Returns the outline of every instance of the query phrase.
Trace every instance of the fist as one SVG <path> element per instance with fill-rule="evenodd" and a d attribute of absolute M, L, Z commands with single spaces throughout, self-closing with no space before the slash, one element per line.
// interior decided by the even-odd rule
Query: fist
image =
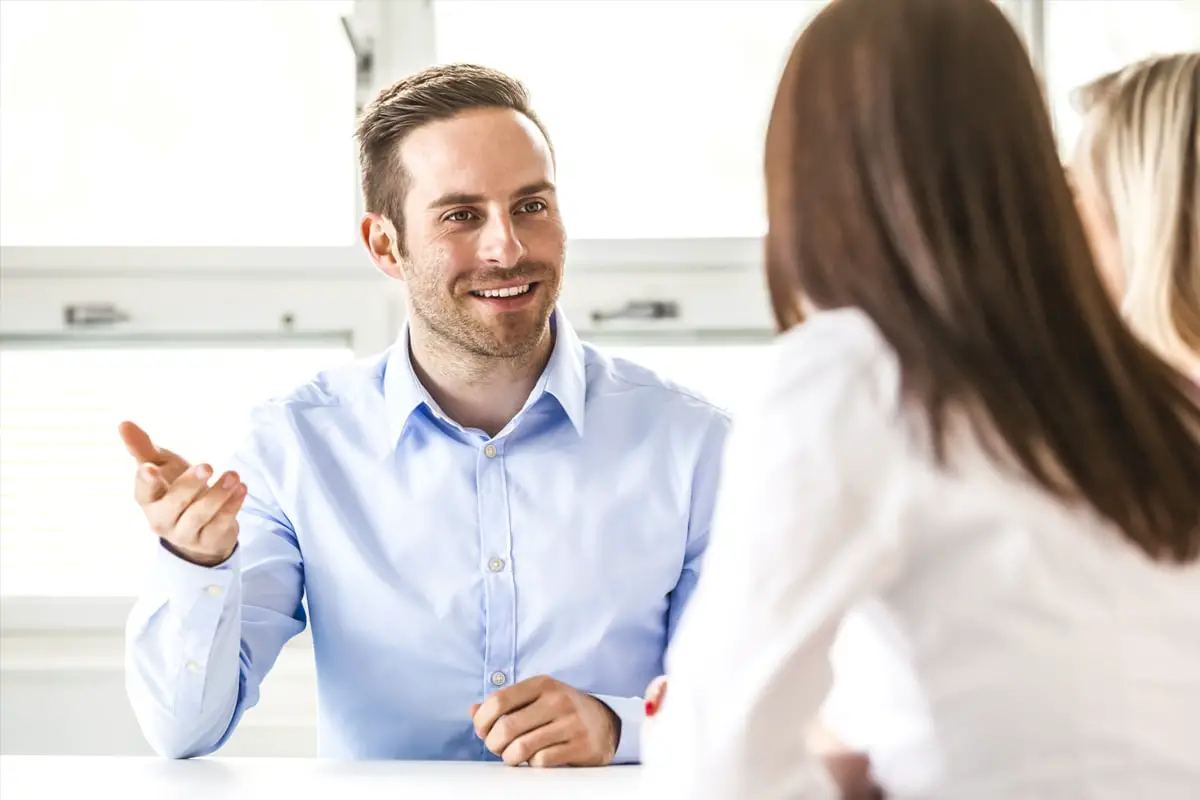
<path fill-rule="evenodd" d="M 210 484 L 214 469 L 207 464 L 191 465 L 179 455 L 154 445 L 147 434 L 133 422 L 124 422 L 119 431 L 126 448 L 138 463 L 134 484 L 134 498 L 142 509 L 151 528 L 174 553 L 191 562 L 203 566 L 215 566 L 228 559 L 236 545 L 238 530 L 237 515 L 246 496 L 246 487 L 235 472 L 225 472 Z"/>
<path fill-rule="evenodd" d="M 620 736 L 620 720 L 604 702 L 545 675 L 525 680 L 493 693 L 480 705 L 472 707 L 471 712 L 476 733 L 492 753 L 500 755 L 507 764 L 515 766 L 524 763 L 537 767 L 572 766 L 602 766 L 612 762 Z"/>

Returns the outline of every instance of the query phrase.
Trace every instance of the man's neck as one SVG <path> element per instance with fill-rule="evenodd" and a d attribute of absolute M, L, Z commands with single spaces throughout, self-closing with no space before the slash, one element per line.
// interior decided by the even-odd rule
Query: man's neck
<path fill-rule="evenodd" d="M 553 348 L 554 337 L 549 324 L 539 343 L 524 355 L 511 358 L 494 357 L 466 352 L 414 319 L 410 327 L 410 357 L 417 377 L 439 407 L 453 420 L 463 427 L 481 429 L 491 437 L 500 432 L 523 407 L 546 366 Z"/>

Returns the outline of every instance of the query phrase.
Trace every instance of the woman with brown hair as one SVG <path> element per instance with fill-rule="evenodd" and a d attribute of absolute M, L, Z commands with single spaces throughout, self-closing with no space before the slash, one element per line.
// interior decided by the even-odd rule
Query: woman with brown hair
<path fill-rule="evenodd" d="M 1040 87 L 1017 34 L 990 0 L 835 0 L 804 30 L 783 72 L 767 135 L 768 280 L 780 333 L 760 400 L 735 422 L 713 534 L 698 587 L 666 658 L 668 691 L 643 731 L 643 763 L 650 796 L 750 800 L 838 797 L 842 789 L 804 739 L 834 680 L 829 654 L 845 621 L 853 617 L 890 686 L 852 729 L 833 733 L 865 751 L 887 796 L 984 800 L 1055 798 L 1193 800 L 1200 785 L 1200 420 L 1190 380 L 1129 332 L 1103 287 L 1063 173 Z"/>

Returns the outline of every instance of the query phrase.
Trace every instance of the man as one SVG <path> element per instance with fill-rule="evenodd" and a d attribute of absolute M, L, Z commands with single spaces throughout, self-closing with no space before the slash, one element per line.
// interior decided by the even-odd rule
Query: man
<path fill-rule="evenodd" d="M 176 758 L 212 753 L 228 739 L 284 644 L 311 623 L 319 686 L 321 755 L 348 758 L 494 759 L 540 766 L 636 762 L 646 685 L 662 671 L 663 652 L 693 588 L 707 537 L 728 418 L 705 401 L 628 362 L 611 360 L 581 342 L 556 306 L 565 259 L 565 234 L 556 196 L 553 151 L 520 83 L 492 70 L 462 65 L 428 69 L 385 90 L 364 113 L 358 130 L 366 207 L 361 236 L 377 268 L 407 285 L 408 322 L 394 347 L 376 359 L 336 368 L 255 412 L 250 438 L 222 476 L 158 447 L 132 422 L 122 425 L 122 438 L 139 464 L 135 493 L 161 543 L 153 588 L 139 600 L 128 624 L 128 692 L 142 728 L 157 752 Z"/>

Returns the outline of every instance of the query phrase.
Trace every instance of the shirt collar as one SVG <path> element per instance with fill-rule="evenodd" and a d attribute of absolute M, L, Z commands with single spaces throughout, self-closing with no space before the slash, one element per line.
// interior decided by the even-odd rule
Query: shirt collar
<path fill-rule="evenodd" d="M 573 327 L 560 309 L 556 309 L 551 318 L 551 324 L 555 332 L 555 345 L 545 371 L 547 378 L 545 391 L 557 400 L 579 435 L 583 435 L 586 400 L 586 361 L 584 348 Z"/>
<path fill-rule="evenodd" d="M 543 392 L 555 398 L 580 436 L 583 432 L 586 392 L 585 352 L 581 341 L 560 308 L 556 308 L 551 317 L 551 325 L 555 335 L 555 343 L 548 363 L 525 408 L 531 407 L 538 399 L 535 395 Z M 394 446 L 399 443 L 414 413 L 423 405 L 436 415 L 446 417 L 418 378 L 412 364 L 410 348 L 410 327 L 407 321 L 387 357 L 383 379 L 383 390 L 389 422 L 390 445 Z"/>

